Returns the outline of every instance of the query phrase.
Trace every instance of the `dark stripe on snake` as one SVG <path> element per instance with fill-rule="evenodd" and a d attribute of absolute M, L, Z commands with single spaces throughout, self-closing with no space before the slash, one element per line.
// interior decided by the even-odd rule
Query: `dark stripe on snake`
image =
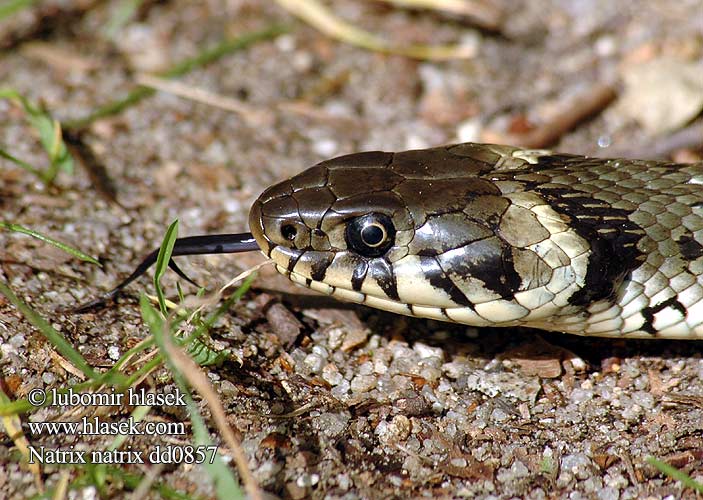
<path fill-rule="evenodd" d="M 595 204 L 592 198 L 583 193 L 562 188 L 538 188 L 536 189 L 556 212 L 566 215 L 571 219 L 571 226 L 580 237 L 591 244 L 584 287 L 571 296 L 568 303 L 578 306 L 585 306 L 599 300 L 612 298 L 619 284 L 633 271 L 640 266 L 645 256 L 636 247 L 643 234 L 640 227 L 628 219 L 630 212 L 610 206 L 601 201 Z"/>
<path fill-rule="evenodd" d="M 474 304 L 456 286 L 452 280 L 448 278 L 437 261 L 436 257 L 426 256 L 420 256 L 420 266 L 425 277 L 433 287 L 444 292 L 457 304 L 473 309 Z"/>
<path fill-rule="evenodd" d="M 681 313 L 682 317 L 686 319 L 687 313 L 685 306 L 678 301 L 677 297 L 671 297 L 671 298 L 655 306 L 644 308 L 641 313 L 645 320 L 640 329 L 654 335 L 658 332 L 654 327 L 654 316 L 658 313 L 669 307 L 676 310 Z"/>
<path fill-rule="evenodd" d="M 520 286 L 520 278 L 514 268 L 511 252 L 512 247 L 497 237 L 491 237 L 473 242 L 460 248 L 461 252 L 454 251 L 437 256 L 437 260 L 444 272 L 455 282 L 459 282 L 469 277 L 481 281 L 487 290 L 491 290 L 505 299 L 511 299 Z"/>
<path fill-rule="evenodd" d="M 680 250 L 682 256 L 687 260 L 691 261 L 695 260 L 703 255 L 703 246 L 693 238 L 692 234 L 687 232 L 679 237 L 676 241 Z"/>
<path fill-rule="evenodd" d="M 359 259 L 357 264 L 354 267 L 351 282 L 353 290 L 358 292 L 361 290 L 362 286 L 367 274 L 368 270 L 368 262 L 363 259 Z"/>
<path fill-rule="evenodd" d="M 313 260 L 311 267 L 311 278 L 316 281 L 324 281 L 327 269 L 331 264 L 334 258 L 334 255 L 330 253 L 325 253 L 323 257 L 315 260 Z"/>
<path fill-rule="evenodd" d="M 375 258 L 370 261 L 368 268 L 372 275 L 376 280 L 379 286 L 390 300 L 400 301 L 400 299 L 397 288 L 397 283 L 396 278 L 393 272 L 393 267 L 383 258 Z"/>

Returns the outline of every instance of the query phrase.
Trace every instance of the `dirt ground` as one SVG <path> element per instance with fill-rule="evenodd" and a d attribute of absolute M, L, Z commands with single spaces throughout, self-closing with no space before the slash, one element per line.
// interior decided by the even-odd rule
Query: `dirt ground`
<path fill-rule="evenodd" d="M 703 4 L 700 0 L 612 2 L 605 0 L 540 0 L 502 3 L 501 14 L 482 23 L 440 12 L 407 10 L 384 2 L 335 0 L 329 4 L 338 16 L 400 45 L 463 43 L 475 56 L 463 60 L 431 61 L 377 53 L 332 40 L 269 0 L 144 1 L 135 17 L 108 36 L 107 29 L 121 2 L 55 0 L 41 2 L 0 21 L 0 87 L 11 87 L 67 124 L 136 89 L 136 79 L 168 69 L 220 41 L 282 23 L 286 33 L 257 42 L 173 80 L 188 88 L 204 90 L 218 97 L 215 106 L 161 91 L 81 129 L 78 145 L 84 164 L 46 188 L 35 176 L 0 158 L 0 207 L 3 221 L 18 223 L 79 248 L 104 262 L 102 270 L 25 235 L 0 231 L 0 275 L 20 297 L 53 325 L 98 370 L 106 369 L 149 333 L 139 312 L 138 293 L 154 293 L 150 279 L 143 278 L 112 306 L 83 316 L 63 311 L 100 294 L 129 273 L 142 256 L 159 244 L 170 221 L 180 219 L 179 235 L 247 231 L 248 206 L 264 188 L 323 159 L 360 150 L 402 150 L 458 141 L 519 141 L 576 113 L 583 99 L 604 87 L 618 96 L 605 98 L 550 141 L 552 149 L 581 154 L 649 156 L 663 152 L 679 161 L 700 161 L 703 148 L 700 120 L 703 92 Z M 694 490 L 660 472 L 646 460 L 652 456 L 703 482 L 703 365 L 701 341 L 627 341 L 577 337 L 527 330 L 481 329 L 408 318 L 343 304 L 300 290 L 265 267 L 249 291 L 211 331 L 213 344 L 232 351 L 232 359 L 205 369 L 240 438 L 253 478 L 264 491 L 276 497 L 313 498 L 696 498 Z M 11 399 L 25 399 L 33 389 L 63 388 L 81 381 L 12 304 L 0 297 L 0 325 L 3 389 Z M 46 157 L 20 106 L 0 99 L 0 148 L 36 166 L 46 165 Z M 191 498 L 213 498 L 214 489 L 200 465 L 125 465 L 122 470 L 147 476 Z M 178 265 L 197 282 L 213 289 L 264 258 L 241 255 L 181 258 Z M 0 442 L 0 497 L 18 499 L 40 494 L 37 478 L 22 462 L 15 442 L 6 435 Z M 112 436 L 31 435 L 26 423 L 68 419 L 68 408 L 44 408 L 20 415 L 31 446 L 105 449 Z M 113 475 L 99 492 L 90 481 L 73 483 L 69 498 L 127 498 L 135 486 Z M 40 479 L 50 492 L 79 473 L 72 465 L 43 465 Z M 128 437 L 126 445 L 146 450 L 163 443 L 189 442 L 189 436 Z M 149 417 L 162 422 L 187 421 L 182 408 L 156 404 Z M 166 370 L 160 368 L 139 386 L 174 391 Z M 109 408 L 101 417 L 117 420 L 129 415 L 127 408 Z M 175 298 L 177 276 L 169 272 L 164 280 L 168 295 Z M 481 12 L 493 12 L 501 3 L 485 0 Z M 221 438 L 211 420 L 207 420 L 214 441 Z M 154 487 L 151 498 L 170 497 Z M 187 295 L 196 290 L 182 281 Z"/>

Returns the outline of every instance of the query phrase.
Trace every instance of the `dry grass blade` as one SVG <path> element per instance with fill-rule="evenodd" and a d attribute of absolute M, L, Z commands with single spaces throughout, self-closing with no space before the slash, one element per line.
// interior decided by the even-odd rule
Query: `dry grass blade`
<path fill-rule="evenodd" d="M 131 500 L 137 500 L 147 498 L 150 490 L 153 484 L 161 474 L 165 468 L 165 464 L 155 464 L 147 473 L 144 478 L 139 484 L 139 485 L 132 493 L 130 497 Z"/>
<path fill-rule="evenodd" d="M 416 9 L 425 9 L 443 12 L 460 16 L 466 16 L 472 19 L 476 25 L 486 29 L 498 31 L 501 27 L 504 16 L 503 10 L 498 6 L 487 1 L 479 0 L 377 0 L 398 6 Z"/>
<path fill-rule="evenodd" d="M 399 46 L 388 42 L 382 38 L 344 21 L 333 14 L 333 12 L 315 0 L 276 0 L 279 5 L 327 35 L 344 42 L 364 48 L 369 50 L 405 56 L 423 60 L 437 60 L 464 59 L 474 57 L 476 52 L 475 46 L 470 45 L 433 46 L 429 45 L 407 45 Z"/>
<path fill-rule="evenodd" d="M 21 45 L 20 52 L 27 57 L 45 63 L 59 71 L 75 71 L 84 73 L 98 69 L 100 65 L 100 61 L 90 57 L 80 56 L 73 52 L 50 43 L 34 41 Z"/>
<path fill-rule="evenodd" d="M 40 492 L 44 492 L 44 486 L 41 477 L 41 471 L 39 463 L 29 460 L 30 456 L 29 443 L 22 430 L 22 424 L 20 418 L 16 415 L 6 415 L 1 417 L 2 424 L 8 437 L 13 441 L 15 445 L 22 455 L 30 470 L 34 476 L 37 488 Z M 6 404 L 10 402 L 10 398 L 0 388 L 0 402 Z"/>
<path fill-rule="evenodd" d="M 262 500 L 261 493 L 252 474 L 247 465 L 247 459 L 237 438 L 230 427 L 223 407 L 216 393 L 205 374 L 197 364 L 171 341 L 170 335 L 164 335 L 164 342 L 167 353 L 180 372 L 185 376 L 189 383 L 207 402 L 214 420 L 224 440 L 231 451 L 239 473 L 249 497 L 253 500 Z"/>
<path fill-rule="evenodd" d="M 217 293 L 221 296 L 225 290 L 232 286 L 236 283 L 245 279 L 257 271 L 261 268 L 267 265 L 274 264 L 274 260 L 269 259 L 248 269 L 244 271 L 230 280 L 227 284 L 223 285 Z"/>
<path fill-rule="evenodd" d="M 49 355 L 55 363 L 67 372 L 71 374 L 75 377 L 81 380 L 86 380 L 86 375 L 77 368 L 70 362 L 65 358 L 54 351 L 50 351 Z"/>
<path fill-rule="evenodd" d="M 58 500 L 68 498 L 70 475 L 69 471 L 62 471 L 58 481 L 54 489 L 54 494 L 51 500 Z"/>
<path fill-rule="evenodd" d="M 257 109 L 238 100 L 225 96 L 213 93 L 203 89 L 187 85 L 179 82 L 144 74 L 137 76 L 136 81 L 140 85 L 188 99 L 222 109 L 233 112 L 239 115 L 251 126 L 260 126 L 271 125 L 273 122 L 273 115 L 265 110 Z"/>

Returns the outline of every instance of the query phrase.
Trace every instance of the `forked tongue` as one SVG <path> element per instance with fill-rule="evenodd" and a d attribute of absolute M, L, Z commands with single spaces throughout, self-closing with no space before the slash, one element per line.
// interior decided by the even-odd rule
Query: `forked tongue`
<path fill-rule="evenodd" d="M 259 246 L 251 233 L 237 233 L 232 234 L 206 235 L 176 238 L 171 257 L 191 255 L 240 253 L 259 250 Z M 156 262 L 160 249 L 158 248 L 145 257 L 131 274 L 110 291 L 95 299 L 74 308 L 72 312 L 83 313 L 102 306 L 107 302 L 111 301 L 119 294 L 121 290 L 146 272 L 150 266 Z M 179 276 L 194 285 L 199 286 L 191 279 L 176 265 L 175 261 L 171 258 L 168 265 Z"/>

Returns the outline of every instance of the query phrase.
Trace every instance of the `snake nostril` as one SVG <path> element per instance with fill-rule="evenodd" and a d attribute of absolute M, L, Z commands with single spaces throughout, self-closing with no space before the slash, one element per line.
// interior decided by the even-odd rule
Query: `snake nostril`
<path fill-rule="evenodd" d="M 284 239 L 291 241 L 295 240 L 297 233 L 297 229 L 294 225 L 288 224 L 286 224 L 281 227 L 281 233 Z"/>

